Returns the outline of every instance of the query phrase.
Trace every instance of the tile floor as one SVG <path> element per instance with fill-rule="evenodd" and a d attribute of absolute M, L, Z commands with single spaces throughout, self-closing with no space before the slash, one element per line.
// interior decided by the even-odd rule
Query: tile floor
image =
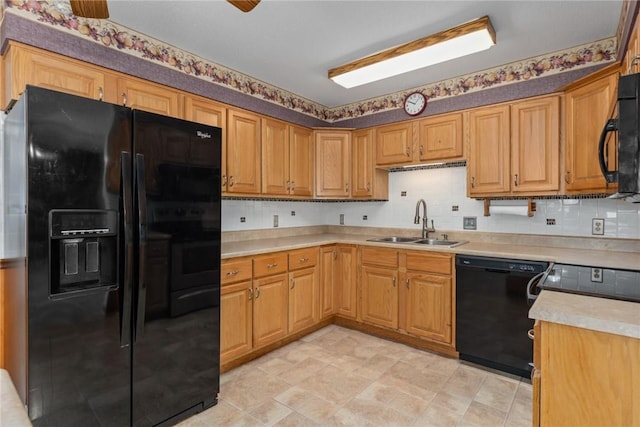
<path fill-rule="evenodd" d="M 331 325 L 249 363 L 222 375 L 219 404 L 183 422 L 179 427 L 230 426 L 500 426 L 531 426 L 531 384 L 519 378 L 495 373 L 451 359 L 340 327 Z"/>

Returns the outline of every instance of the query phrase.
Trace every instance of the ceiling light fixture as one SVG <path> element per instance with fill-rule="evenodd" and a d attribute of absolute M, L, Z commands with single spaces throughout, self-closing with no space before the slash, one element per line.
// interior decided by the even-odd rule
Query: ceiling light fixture
<path fill-rule="evenodd" d="M 496 43 L 495 31 L 487 15 L 480 18 L 455 27 L 375 54 L 329 70 L 328 77 L 343 87 L 350 88 L 397 75 L 488 49 Z"/>

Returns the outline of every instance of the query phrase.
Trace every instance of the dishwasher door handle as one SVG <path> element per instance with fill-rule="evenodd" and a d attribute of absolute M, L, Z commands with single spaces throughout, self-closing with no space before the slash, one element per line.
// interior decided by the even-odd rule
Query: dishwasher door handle
<path fill-rule="evenodd" d="M 537 299 L 537 294 L 533 292 L 534 285 L 536 287 L 537 287 L 537 283 L 539 283 L 540 279 L 548 272 L 546 271 L 537 274 L 529 280 L 526 290 L 527 300 L 528 303 L 531 304 Z"/>

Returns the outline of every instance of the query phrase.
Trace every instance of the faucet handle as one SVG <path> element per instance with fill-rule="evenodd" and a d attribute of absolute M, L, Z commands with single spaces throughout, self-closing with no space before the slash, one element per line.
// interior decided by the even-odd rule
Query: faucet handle
<path fill-rule="evenodd" d="M 448 239 L 448 234 L 444 233 L 442 235 L 442 239 L 446 241 L 450 239 Z"/>

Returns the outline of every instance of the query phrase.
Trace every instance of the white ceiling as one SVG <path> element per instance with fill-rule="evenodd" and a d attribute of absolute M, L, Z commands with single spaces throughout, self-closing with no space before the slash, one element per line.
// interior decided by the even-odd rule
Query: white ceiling
<path fill-rule="evenodd" d="M 355 1 L 327 0 L 264 0 L 251 12 L 243 13 L 224 0 L 137 0 L 109 0 L 110 20 L 217 63 L 329 107 L 339 106 L 408 89 L 614 36 L 619 22 L 622 0 L 588 1 L 583 0 L 557 1 L 492 1 L 430 0 L 398 1 L 383 0 Z M 497 44 L 487 51 L 385 80 L 350 89 L 343 88 L 327 78 L 328 69 L 394 46 L 444 30 L 485 15 L 489 15 L 496 32 Z"/>

